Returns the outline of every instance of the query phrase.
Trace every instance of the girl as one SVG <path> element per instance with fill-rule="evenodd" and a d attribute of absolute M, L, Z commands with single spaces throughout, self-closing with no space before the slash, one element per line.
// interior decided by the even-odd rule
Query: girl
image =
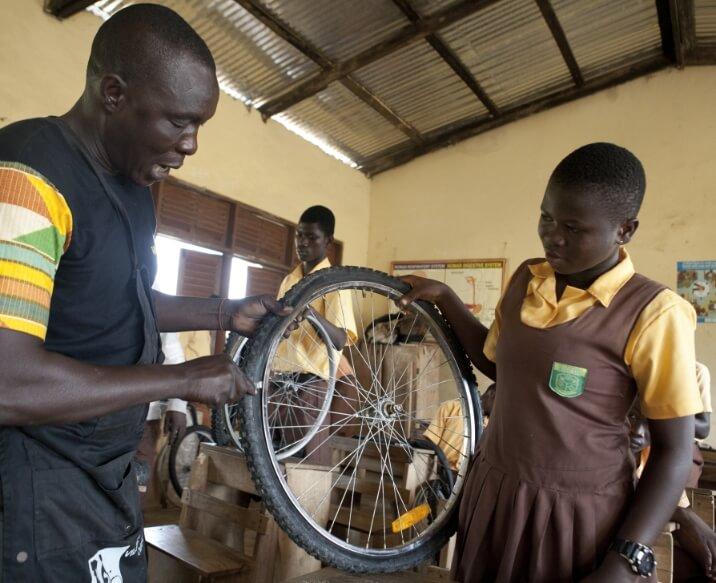
<path fill-rule="evenodd" d="M 568 155 L 553 171 L 542 202 L 538 231 L 547 259 L 528 260 L 517 268 L 500 302 L 494 324 L 488 332 L 445 284 L 411 276 L 404 278 L 413 287 L 400 301 L 404 307 L 417 298 L 434 302 L 449 321 L 475 365 L 498 385 L 489 428 L 469 475 L 460 508 L 457 549 L 452 575 L 460 581 L 630 582 L 655 575 L 653 552 L 649 547 L 673 513 L 689 472 L 695 415 L 702 407 L 694 377 L 682 372 L 694 369 L 695 314 L 690 305 L 660 284 L 637 274 L 624 247 L 638 228 L 637 214 L 646 188 L 642 164 L 628 151 L 612 144 L 598 143 L 585 146 Z M 652 440 L 651 456 L 635 494 L 626 417 L 636 398 L 648 419 Z"/>

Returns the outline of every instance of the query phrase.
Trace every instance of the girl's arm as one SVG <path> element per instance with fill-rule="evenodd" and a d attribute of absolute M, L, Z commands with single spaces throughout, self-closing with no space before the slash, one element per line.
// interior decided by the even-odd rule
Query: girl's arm
<path fill-rule="evenodd" d="M 463 348 L 474 365 L 484 374 L 493 380 L 496 380 L 496 365 L 486 357 L 483 350 L 488 330 L 467 308 L 462 301 L 452 289 L 444 283 L 416 276 L 409 275 L 400 278 L 412 287 L 399 301 L 400 307 L 404 308 L 416 300 L 423 300 L 435 304 L 450 324 Z"/>
<path fill-rule="evenodd" d="M 671 518 L 687 481 L 692 462 L 692 453 L 694 433 L 694 415 L 663 420 L 649 420 L 649 428 L 651 435 L 651 451 L 642 476 L 639 481 L 631 507 L 617 534 L 617 538 L 627 539 L 646 545 L 651 545 Z M 616 583 L 637 581 L 638 577 L 632 572 L 626 560 L 614 551 L 610 551 L 599 569 L 583 581 L 591 583 L 605 582 Z"/>

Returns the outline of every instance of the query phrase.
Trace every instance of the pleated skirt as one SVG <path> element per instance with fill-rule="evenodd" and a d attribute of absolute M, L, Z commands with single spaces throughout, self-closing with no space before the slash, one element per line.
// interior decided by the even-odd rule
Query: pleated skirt
<path fill-rule="evenodd" d="M 601 563 L 627 511 L 632 489 L 622 486 L 597 493 L 586 491 L 566 491 L 526 481 L 491 464 L 481 456 L 469 473 L 459 512 L 459 521 L 456 551 L 452 569 L 453 579 L 466 583 L 509 583 L 513 582 L 568 583 L 581 580 Z"/>

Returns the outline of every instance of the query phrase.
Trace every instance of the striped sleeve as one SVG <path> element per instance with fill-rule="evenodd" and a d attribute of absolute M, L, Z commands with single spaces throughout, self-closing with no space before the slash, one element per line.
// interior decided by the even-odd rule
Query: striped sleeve
<path fill-rule="evenodd" d="M 0 161 L 0 328 L 7 328 L 36 336 L 44 340 L 48 324 L 50 301 L 54 285 L 54 278 L 60 258 L 69 245 L 72 228 L 72 214 L 64 198 L 48 181 L 28 167 L 19 164 Z"/>

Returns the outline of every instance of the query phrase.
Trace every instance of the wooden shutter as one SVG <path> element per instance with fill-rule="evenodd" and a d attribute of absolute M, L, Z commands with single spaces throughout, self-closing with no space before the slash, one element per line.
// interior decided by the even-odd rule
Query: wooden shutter
<path fill-rule="evenodd" d="M 184 249 L 182 249 L 180 255 L 177 294 L 186 296 L 207 297 L 220 292 L 221 278 L 222 256 Z"/>
<path fill-rule="evenodd" d="M 287 273 L 269 268 L 262 268 L 248 267 L 247 282 L 247 288 L 246 295 L 251 296 L 263 294 L 268 294 L 276 297 L 281 283 Z"/>
<path fill-rule="evenodd" d="M 331 265 L 336 266 L 342 265 L 342 255 L 343 245 L 341 242 L 334 239 L 333 243 L 328 247 L 327 252 L 327 257 L 330 261 Z"/>
<path fill-rule="evenodd" d="M 288 268 L 290 264 L 290 254 L 292 235 L 291 226 L 241 205 L 237 207 L 234 235 L 234 251 L 241 256 L 250 259 L 254 259 L 262 263 Z"/>
<path fill-rule="evenodd" d="M 163 183 L 160 188 L 157 203 L 157 222 L 159 231 L 196 244 L 217 248 L 225 248 L 231 212 L 231 203 L 215 197 L 197 192 L 177 184 L 169 183 Z"/>

